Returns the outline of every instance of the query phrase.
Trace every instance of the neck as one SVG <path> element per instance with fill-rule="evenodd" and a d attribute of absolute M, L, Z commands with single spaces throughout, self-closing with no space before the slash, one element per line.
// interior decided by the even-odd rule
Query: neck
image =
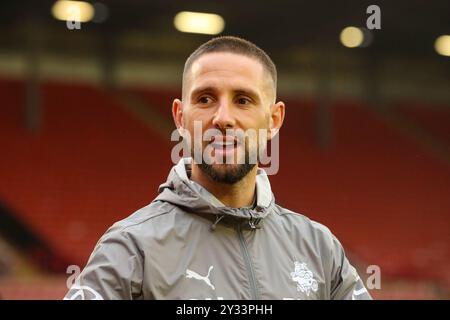
<path fill-rule="evenodd" d="M 213 180 L 206 174 L 194 163 L 192 165 L 191 181 L 192 180 L 199 184 L 211 193 L 226 206 L 236 208 L 250 206 L 253 202 L 256 190 L 256 181 L 257 165 L 240 181 L 234 184 L 219 183 Z"/>

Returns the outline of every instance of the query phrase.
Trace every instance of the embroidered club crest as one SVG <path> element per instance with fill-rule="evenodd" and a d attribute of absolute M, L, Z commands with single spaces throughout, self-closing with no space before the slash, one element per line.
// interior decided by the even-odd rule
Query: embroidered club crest
<path fill-rule="evenodd" d="M 318 285 L 317 280 L 314 279 L 312 271 L 309 270 L 306 263 L 300 263 L 297 261 L 294 262 L 295 267 L 294 272 L 290 273 L 292 280 L 297 283 L 297 291 L 304 293 L 309 297 L 311 290 L 315 292 L 318 290 Z"/>

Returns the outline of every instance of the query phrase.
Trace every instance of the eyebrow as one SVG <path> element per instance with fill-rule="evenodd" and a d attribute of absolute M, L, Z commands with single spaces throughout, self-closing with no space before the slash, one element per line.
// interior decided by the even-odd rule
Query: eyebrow
<path fill-rule="evenodd" d="M 238 89 L 234 89 L 233 92 L 235 94 L 247 95 L 249 96 L 257 102 L 261 101 L 260 95 L 255 91 L 251 89 L 247 88 L 242 88 Z M 199 87 L 193 90 L 190 95 L 191 98 L 199 95 L 203 93 L 213 92 L 217 92 L 218 91 L 216 87 L 210 86 L 207 86 L 203 87 Z"/>

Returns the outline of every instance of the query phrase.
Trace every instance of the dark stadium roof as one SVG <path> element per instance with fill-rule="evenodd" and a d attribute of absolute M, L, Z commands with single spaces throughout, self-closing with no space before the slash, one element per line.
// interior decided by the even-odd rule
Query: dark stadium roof
<path fill-rule="evenodd" d="M 122 33 L 139 33 L 143 35 L 141 48 L 165 47 L 161 54 L 183 54 L 209 37 L 204 35 L 184 34 L 177 31 L 173 25 L 173 18 L 177 12 L 185 10 L 216 13 L 224 17 L 226 24 L 223 34 L 238 35 L 250 39 L 268 50 L 271 54 L 277 54 L 279 50 L 294 50 L 300 47 L 323 48 L 339 48 L 339 33 L 345 26 L 352 25 L 364 27 L 367 18 L 366 9 L 368 5 L 377 4 L 381 9 L 381 30 L 374 31 L 374 42 L 367 50 L 381 54 L 434 55 L 433 43 L 438 35 L 450 33 L 450 4 L 449 0 L 427 1 L 412 0 L 390 1 L 290 1 L 284 0 L 254 1 L 229 0 L 225 1 L 214 1 L 198 0 L 194 1 L 174 0 L 106 0 L 102 2 L 109 8 L 109 18 L 102 24 L 89 23 L 84 26 L 83 34 L 96 39 L 103 36 L 115 36 Z M 0 6 L 0 47 L 11 47 L 20 46 L 23 42 L 22 31 L 28 24 L 35 25 L 37 21 L 42 22 L 42 26 L 46 31 L 48 42 L 62 41 L 82 41 L 77 37 L 67 37 L 67 30 L 63 22 L 55 20 L 51 15 L 50 9 L 54 1 L 1 1 Z"/>

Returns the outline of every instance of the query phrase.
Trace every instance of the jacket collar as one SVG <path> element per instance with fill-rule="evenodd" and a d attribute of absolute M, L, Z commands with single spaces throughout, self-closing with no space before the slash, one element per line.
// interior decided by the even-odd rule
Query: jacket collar
<path fill-rule="evenodd" d="M 212 215 L 216 222 L 221 216 L 233 219 L 224 219 L 225 221 L 244 220 L 253 228 L 258 227 L 262 220 L 271 212 L 272 206 L 274 206 L 274 198 L 267 175 L 263 169 L 258 168 L 256 179 L 256 205 L 252 208 L 233 208 L 224 206 L 217 198 L 200 185 L 190 180 L 192 162 L 192 158 L 182 158 L 171 170 L 166 182 L 159 186 L 159 195 L 155 200 L 164 201 L 183 208 L 187 211 L 205 216 Z"/>

